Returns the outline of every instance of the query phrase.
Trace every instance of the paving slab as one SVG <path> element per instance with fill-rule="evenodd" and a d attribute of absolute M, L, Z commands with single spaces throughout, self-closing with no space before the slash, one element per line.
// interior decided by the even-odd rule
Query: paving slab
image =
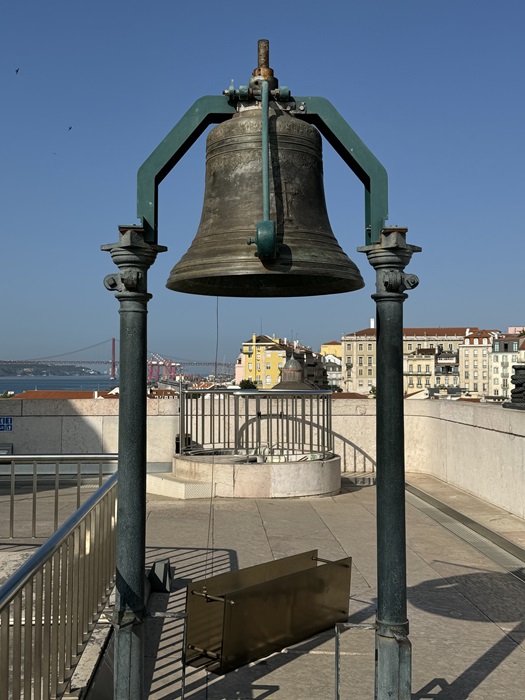
<path fill-rule="evenodd" d="M 441 525 L 412 497 L 407 504 L 407 589 L 411 639 L 413 646 L 413 700 L 522 699 L 525 685 L 525 583 L 507 566 L 502 566 L 485 548 Z M 149 605 L 162 612 L 181 613 L 185 608 L 185 587 L 189 581 L 317 548 L 321 557 L 331 559 L 352 555 L 353 563 L 349 621 L 355 624 L 374 623 L 376 606 L 375 486 L 345 487 L 344 492 L 334 497 L 273 500 L 168 501 L 157 496 L 148 498 L 147 540 L 149 561 L 169 557 L 176 570 L 171 594 L 152 594 Z M 331 630 L 221 677 L 189 666 L 186 672 L 186 697 L 195 700 L 317 700 L 335 697 L 335 633 Z M 156 700 L 174 700 L 181 697 L 181 657 L 183 622 L 172 617 L 148 620 L 147 669 L 146 697 Z M 341 635 L 341 698 L 374 698 L 374 631 L 351 629 Z M 469 502 L 464 508 L 476 508 Z"/>

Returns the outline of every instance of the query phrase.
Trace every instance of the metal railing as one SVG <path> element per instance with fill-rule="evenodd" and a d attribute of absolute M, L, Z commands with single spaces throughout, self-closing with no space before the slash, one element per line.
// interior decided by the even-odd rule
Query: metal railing
<path fill-rule="evenodd" d="M 118 473 L 114 473 L 57 531 L 0 589 L 0 699 L 5 700 L 45 700 L 61 697 L 85 643 L 88 634 L 106 603 L 115 580 L 115 540 L 117 481 Z"/>
<path fill-rule="evenodd" d="M 245 391 L 220 389 L 211 391 L 201 390 L 189 390 L 182 393 L 180 408 L 181 415 L 180 420 L 179 451 L 186 452 L 194 448 L 211 449 L 223 449 L 242 454 L 260 453 L 262 449 L 271 454 L 278 454 L 284 456 L 312 452 L 328 452 L 333 450 L 332 431 L 331 391 Z"/>
<path fill-rule="evenodd" d="M 86 496 L 86 489 L 100 487 L 107 476 L 117 469 L 117 454 L 55 455 L 36 455 L 0 455 L 0 521 L 3 525 L 0 529 L 0 538 L 26 538 L 49 537 L 70 514 L 79 509 Z"/>

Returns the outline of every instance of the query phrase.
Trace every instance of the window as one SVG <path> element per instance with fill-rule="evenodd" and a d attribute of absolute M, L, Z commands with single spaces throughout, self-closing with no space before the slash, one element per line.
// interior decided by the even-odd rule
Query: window
<path fill-rule="evenodd" d="M 266 369 L 271 369 L 271 363 L 267 361 L 266 364 Z"/>
<path fill-rule="evenodd" d="M 425 370 L 426 372 L 430 372 L 430 365 L 428 364 L 425 365 Z"/>
<path fill-rule="evenodd" d="M 473 366 L 475 370 L 478 366 L 478 362 L 476 360 L 473 362 Z"/>
<path fill-rule="evenodd" d="M 430 380 L 431 379 L 427 378 L 425 380 L 425 386 L 428 387 L 430 386 Z"/>
<path fill-rule="evenodd" d="M 438 375 L 436 378 L 436 386 L 439 386 L 440 384 L 441 379 Z"/>
<path fill-rule="evenodd" d="M 498 389 L 494 389 L 494 396 L 498 396 L 499 395 L 499 391 Z"/>
<path fill-rule="evenodd" d="M 449 343 L 448 348 L 451 352 L 453 349 L 453 344 L 451 343 Z"/>
<path fill-rule="evenodd" d="M 479 384 L 475 383 L 473 385 L 473 391 L 476 392 L 478 391 L 478 385 Z"/>
<path fill-rule="evenodd" d="M 358 346 L 358 350 L 361 351 L 363 350 L 363 345 L 361 342 Z"/>
<path fill-rule="evenodd" d="M 413 364 L 409 364 L 409 372 L 413 372 Z"/>
<path fill-rule="evenodd" d="M 358 382 L 359 387 L 362 387 L 363 385 L 363 380 L 359 380 L 359 384 Z"/>
<path fill-rule="evenodd" d="M 487 373 L 486 371 L 482 373 L 482 376 L 484 380 L 487 379 Z"/>
<path fill-rule="evenodd" d="M 368 351 L 372 351 L 372 344 L 370 343 L 368 343 Z"/>
<path fill-rule="evenodd" d="M 477 357 L 478 353 L 477 349 L 474 349 L 473 353 L 474 357 Z"/>
<path fill-rule="evenodd" d="M 477 380 L 478 378 L 478 372 L 474 372 L 473 375 L 474 380 Z"/>
<path fill-rule="evenodd" d="M 512 355 L 512 362 L 518 362 L 518 356 L 516 355 Z"/>
<path fill-rule="evenodd" d="M 417 349 L 421 349 L 422 345 L 421 347 L 421 343 L 418 343 L 417 345 Z"/>
<path fill-rule="evenodd" d="M 468 357 L 469 351 L 470 350 L 466 349 L 464 351 L 465 356 Z"/>
<path fill-rule="evenodd" d="M 420 364 L 418 364 L 417 367 L 417 371 L 419 374 L 422 370 L 421 369 L 422 365 Z"/>
<path fill-rule="evenodd" d="M 434 344 L 432 342 L 429 346 L 431 350 L 432 349 L 434 348 Z"/>
<path fill-rule="evenodd" d="M 517 341 L 513 341 L 513 346 L 512 348 L 513 352 L 517 352 L 518 350 L 518 343 Z"/>
<path fill-rule="evenodd" d="M 252 371 L 253 367 L 252 368 L 252 364 L 250 361 L 248 364 L 248 370 L 251 371 Z"/>
<path fill-rule="evenodd" d="M 409 378 L 408 386 L 411 387 L 413 387 L 414 386 L 413 379 L 414 378 Z"/>
<path fill-rule="evenodd" d="M 465 379 L 469 379 L 469 373 L 467 370 L 465 373 Z"/>
<path fill-rule="evenodd" d="M 372 369 L 368 369 L 367 374 L 369 375 L 367 376 L 372 376 L 373 372 L 372 373 Z"/>
<path fill-rule="evenodd" d="M 499 359 L 498 355 L 494 355 L 493 360 L 495 363 L 499 361 Z"/>
<path fill-rule="evenodd" d="M 499 366 L 495 366 L 493 369 L 494 374 L 498 374 L 499 372 Z"/>
<path fill-rule="evenodd" d="M 370 367 L 372 364 L 372 359 L 374 359 L 370 356 L 368 356 L 367 359 L 367 363 Z"/>
<path fill-rule="evenodd" d="M 412 351 L 412 345 L 410 342 L 407 346 L 408 351 Z"/>
<path fill-rule="evenodd" d="M 495 386 L 499 385 L 499 378 L 494 378 L 493 382 Z"/>
<path fill-rule="evenodd" d="M 260 371 L 261 365 L 260 367 L 260 362 L 258 362 L 257 361 L 256 366 L 257 371 Z"/>
<path fill-rule="evenodd" d="M 487 355 L 487 349 L 483 349 L 482 351 L 482 355 L 485 356 Z"/>
<path fill-rule="evenodd" d="M 363 356 L 359 356 L 358 359 L 358 365 L 363 365 Z"/>
<path fill-rule="evenodd" d="M 486 392 L 487 390 L 487 384 L 485 383 L 481 386 L 483 386 L 483 392 Z"/>
<path fill-rule="evenodd" d="M 420 377 L 418 377 L 417 380 L 417 387 L 422 387 L 422 381 Z"/>
<path fill-rule="evenodd" d="M 270 375 L 266 375 L 265 379 L 266 383 L 266 384 L 270 384 L 272 383 L 271 381 L 271 377 Z"/>
<path fill-rule="evenodd" d="M 347 351 L 351 351 L 352 347 L 350 343 L 347 343 L 346 347 Z"/>
<path fill-rule="evenodd" d="M 278 364 L 278 369 L 282 369 L 283 365 L 282 361 L 281 363 L 280 361 Z"/>
<path fill-rule="evenodd" d="M 358 371 L 358 376 L 362 376 L 363 375 L 363 371 L 364 370 L 360 369 Z"/>
<path fill-rule="evenodd" d="M 500 344 L 499 342 L 495 342 L 494 345 L 494 350 L 495 352 L 499 352 L 500 346 L 499 348 Z"/>

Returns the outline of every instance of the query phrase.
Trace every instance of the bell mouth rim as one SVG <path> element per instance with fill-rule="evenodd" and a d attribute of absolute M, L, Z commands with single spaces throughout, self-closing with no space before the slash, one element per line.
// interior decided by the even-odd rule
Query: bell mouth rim
<path fill-rule="evenodd" d="M 206 296 L 219 296 L 241 298 L 270 298 L 320 296 L 358 291 L 366 286 L 360 274 L 353 277 L 339 277 L 332 275 L 316 275 L 300 272 L 283 274 L 278 272 L 271 272 L 251 274 L 233 272 L 227 275 L 216 275 L 210 274 L 205 277 L 186 279 L 182 278 L 176 279 L 169 278 L 165 286 L 171 291 Z"/>

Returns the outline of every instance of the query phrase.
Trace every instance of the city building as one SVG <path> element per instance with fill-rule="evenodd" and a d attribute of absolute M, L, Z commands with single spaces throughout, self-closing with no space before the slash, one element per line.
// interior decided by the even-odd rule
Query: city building
<path fill-rule="evenodd" d="M 449 387 L 457 392 L 461 384 L 459 373 L 459 348 L 469 334 L 479 329 L 464 327 L 429 327 L 425 328 L 404 328 L 403 335 L 404 374 L 404 393 L 408 394 L 426 390 L 431 394 L 435 389 L 447 391 Z M 342 354 L 343 376 L 342 387 L 345 392 L 355 392 L 361 394 L 368 394 L 374 390 L 376 383 L 376 329 L 371 327 L 356 332 L 347 334 L 342 337 Z"/>
<path fill-rule="evenodd" d="M 322 344 L 320 350 L 320 354 L 323 356 L 331 355 L 336 357 L 342 360 L 342 355 L 343 349 L 341 341 L 333 340 Z"/>
<path fill-rule="evenodd" d="M 497 330 L 481 330 L 476 328 L 471 330 L 459 348 L 459 370 L 461 391 L 471 397 L 486 397 L 493 394 L 490 385 L 490 357 L 493 341 L 501 333 Z"/>
<path fill-rule="evenodd" d="M 321 355 L 326 375 L 329 390 L 340 392 L 343 390 L 342 383 L 342 359 L 336 355 L 330 354 Z"/>
<path fill-rule="evenodd" d="M 488 395 L 496 399 L 510 399 L 513 387 L 512 378 L 514 364 L 525 364 L 525 336 L 516 334 L 501 334 L 493 338 L 490 356 L 489 372 Z"/>
<path fill-rule="evenodd" d="M 298 341 L 291 342 L 286 339 L 280 339 L 272 336 L 252 334 L 251 340 L 243 342 L 236 365 L 235 380 L 237 385 L 243 380 L 250 380 L 260 389 L 270 389 L 276 386 L 281 380 L 282 370 L 288 358 L 295 358 L 301 365 L 303 369 L 303 379 L 310 383 L 317 388 L 328 388 L 327 374 L 323 364 L 321 354 L 312 352 L 310 347 L 301 345 Z"/>

